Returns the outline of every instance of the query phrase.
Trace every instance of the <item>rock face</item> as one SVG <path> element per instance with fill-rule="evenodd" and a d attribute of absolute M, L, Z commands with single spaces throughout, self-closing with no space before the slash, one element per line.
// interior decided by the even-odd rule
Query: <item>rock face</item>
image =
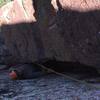
<path fill-rule="evenodd" d="M 1 26 L 1 33 L 2 33 L 5 40 L 5 44 L 10 56 L 6 56 L 7 60 L 3 61 L 6 63 L 11 63 L 28 62 L 32 62 L 48 58 L 49 59 L 55 59 L 60 61 L 64 61 L 79 62 L 88 65 L 94 66 L 98 68 L 99 68 L 100 62 L 100 46 L 99 48 L 100 42 L 100 2 L 95 0 L 94 1 L 90 0 L 33 0 L 33 5 L 34 9 L 32 9 L 32 5 L 28 7 L 30 7 L 30 10 L 26 5 L 25 7 L 25 2 L 27 2 L 27 0 L 25 0 L 24 4 L 24 8 L 23 6 L 19 7 L 21 9 L 20 11 L 16 8 L 15 10 L 13 6 L 13 8 L 15 12 L 12 16 L 10 21 L 7 22 L 7 24 Z M 20 6 L 22 4 L 18 1 L 20 0 L 15 0 L 13 4 L 13 5 L 19 3 Z M 22 12 L 24 12 L 23 16 Z M 28 1 L 31 2 L 31 0 Z M 10 23 L 12 22 L 13 24 Z"/>

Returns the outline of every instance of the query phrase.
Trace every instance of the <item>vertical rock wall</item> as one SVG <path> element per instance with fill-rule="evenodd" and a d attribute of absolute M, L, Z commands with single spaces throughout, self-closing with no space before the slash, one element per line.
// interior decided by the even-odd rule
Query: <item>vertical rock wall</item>
<path fill-rule="evenodd" d="M 0 27 L 4 30 L 2 30 L 3 35 L 4 33 L 5 42 L 12 56 L 11 57 L 9 61 L 14 62 L 32 62 L 47 58 L 52 59 L 60 60 L 61 61 L 65 61 L 80 62 L 89 65 L 95 66 L 99 68 L 100 62 L 100 46 L 99 48 L 100 40 L 99 36 L 100 34 L 100 2 L 95 0 L 96 1 L 88 0 L 34 0 L 30 3 L 31 7 L 29 6 L 31 10 L 26 10 L 29 8 L 25 6 L 25 3 L 23 7 L 19 2 L 19 6 L 20 10 L 17 9 L 18 5 L 16 3 L 20 0 L 15 0 L 16 9 L 12 10 L 10 10 L 15 12 L 14 14 L 13 12 L 11 19 L 13 19 L 15 23 L 8 25 L 4 25 Z M 18 16 L 18 20 L 13 18 L 17 18 Z M 7 22 L 8 24 L 11 22 Z M 21 11 L 20 13 L 18 12 Z M 25 16 L 28 15 L 27 17 Z M 29 20 L 26 19 L 28 18 Z M 24 4 L 26 0 L 25 0 Z"/>

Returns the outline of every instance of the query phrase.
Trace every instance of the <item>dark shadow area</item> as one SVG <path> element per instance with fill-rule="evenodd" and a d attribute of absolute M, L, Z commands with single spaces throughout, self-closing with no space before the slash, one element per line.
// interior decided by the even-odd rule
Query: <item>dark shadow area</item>
<path fill-rule="evenodd" d="M 66 62 L 51 60 L 48 61 L 44 63 L 41 64 L 45 66 L 48 68 L 52 69 L 57 72 L 62 73 L 66 75 L 72 76 L 74 77 L 77 76 L 75 77 L 81 79 L 85 79 L 89 78 L 89 79 L 93 78 L 97 78 L 98 77 L 99 79 L 100 75 L 96 69 L 96 68 L 89 66 L 88 66 L 84 64 L 82 64 L 78 62 Z"/>
<path fill-rule="evenodd" d="M 33 6 L 35 10 L 35 16 L 37 20 L 37 22 L 31 23 L 22 23 L 10 25 L 5 25 L 1 26 L 1 34 L 3 34 L 4 40 L 4 44 L 7 46 L 8 50 L 7 48 L 8 51 L 2 51 L 5 52 L 0 55 L 1 59 L 1 63 L 8 64 L 28 63 L 32 63 L 40 61 L 46 59 L 50 59 L 54 61 L 43 63 L 43 64 L 47 66 L 51 66 L 58 71 L 66 71 L 64 70 L 74 73 L 92 73 L 93 75 L 98 72 L 93 68 L 87 67 L 89 66 L 93 66 L 96 68 L 100 69 L 100 12 L 99 10 L 95 10 L 86 12 L 82 12 L 74 11 L 62 8 L 59 2 L 58 3 L 58 8 L 59 8 L 57 12 L 55 12 L 53 7 L 51 4 L 51 0 L 32 0 L 34 1 Z M 50 28 L 54 25 L 56 25 L 56 27 Z M 91 72 L 89 71 L 92 70 Z"/>

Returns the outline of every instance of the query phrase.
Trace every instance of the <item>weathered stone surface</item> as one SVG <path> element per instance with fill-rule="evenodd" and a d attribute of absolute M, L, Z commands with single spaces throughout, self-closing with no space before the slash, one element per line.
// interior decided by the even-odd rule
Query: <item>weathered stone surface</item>
<path fill-rule="evenodd" d="M 14 0 L 14 1 L 9 3 L 1 8 L 0 11 L 0 31 L 1 35 L 0 36 L 3 40 L 5 47 L 9 53 L 8 56 L 4 57 L 3 52 L 2 54 L 4 61 L 0 60 L 1 62 L 6 63 L 13 63 L 20 62 L 24 61 L 24 62 L 28 60 L 29 62 L 28 58 L 29 59 L 27 55 L 30 55 L 30 59 L 34 59 L 31 57 L 37 58 L 33 56 L 35 56 L 35 55 L 34 53 L 32 57 L 31 51 L 35 52 L 34 51 L 33 47 L 30 45 L 34 45 L 34 41 L 32 40 L 33 34 L 32 30 L 36 29 L 35 28 L 33 24 L 31 26 L 31 23 L 29 24 L 28 25 L 29 22 L 35 22 L 35 17 L 33 16 L 34 10 L 32 4 L 32 0 L 24 0 L 22 4 L 21 0 Z M 17 47 L 21 49 L 19 50 L 15 49 L 16 47 L 16 45 L 20 45 L 22 47 Z M 25 50 L 29 48 L 27 47 L 26 46 L 28 42 L 29 41 L 30 41 L 28 45 L 30 49 L 29 50 Z M 28 39 L 30 40 L 26 41 L 28 40 L 25 40 L 29 35 Z M 28 23 L 24 25 L 24 24 L 25 22 Z M 21 25 L 17 23 L 22 23 Z M 2 47 L 1 45 L 1 49 L 4 49 Z M 26 51 L 28 51 L 27 53 L 26 55 Z M 24 58 L 22 57 L 24 54 Z M 21 58 L 20 59 L 20 60 L 17 59 Z M 34 27 L 34 29 L 32 28 Z M 3 51 L 5 50 L 1 50 Z M 21 56 L 20 54 L 21 52 Z M 22 22 L 24 22 L 24 23 L 23 23 Z M 26 37 L 25 35 L 26 34 Z M 30 48 L 31 47 L 33 48 Z"/>
<path fill-rule="evenodd" d="M 100 46 L 99 48 L 100 40 L 99 36 L 100 34 L 100 2 L 95 0 L 96 1 L 88 0 L 33 0 L 33 4 L 34 10 L 32 7 L 32 0 L 29 0 L 31 7 L 26 5 L 28 5 L 27 0 L 23 0 L 26 2 L 25 8 L 19 0 L 15 0 L 13 3 L 13 7 L 12 8 L 8 14 L 10 16 L 9 19 L 12 19 L 7 22 L 7 23 L 11 25 L 2 25 L 2 33 L 5 40 L 5 43 L 11 55 L 8 61 L 4 61 L 9 63 L 28 62 L 32 62 L 47 58 L 60 60 L 61 61 L 65 61 L 80 62 L 85 64 L 94 66 L 98 68 L 99 68 L 100 64 Z M 32 23 L 27 23 L 30 22 Z"/>
<path fill-rule="evenodd" d="M 18 80 L 14 81 L 10 80 L 8 76 L 8 72 L 3 70 L 4 71 L 0 71 L 0 99 L 3 100 L 35 100 L 42 100 L 40 99 L 47 100 L 99 100 L 100 98 L 100 89 L 91 88 L 84 84 L 80 84 L 69 79 L 66 79 L 60 76 L 52 74 L 41 77 L 35 78 L 37 79 L 25 80 Z M 94 84 L 94 85 L 99 86 L 98 84 Z M 74 74 L 73 76 L 75 76 Z M 79 76 L 78 74 L 77 76 Z"/>

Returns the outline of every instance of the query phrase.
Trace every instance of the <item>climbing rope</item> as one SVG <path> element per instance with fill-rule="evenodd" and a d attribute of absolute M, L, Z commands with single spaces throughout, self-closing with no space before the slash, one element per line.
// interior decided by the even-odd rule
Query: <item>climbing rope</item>
<path fill-rule="evenodd" d="M 56 71 L 50 68 L 48 68 L 45 66 L 41 64 L 37 63 L 35 64 L 39 66 L 42 68 L 42 69 L 48 72 L 51 72 L 58 75 L 63 77 L 67 79 L 70 79 L 79 83 L 87 85 L 89 87 L 93 88 L 100 89 L 100 84 L 99 86 L 91 84 L 92 83 L 88 83 L 85 81 L 74 78 L 68 75 L 66 75 L 62 73 Z"/>

